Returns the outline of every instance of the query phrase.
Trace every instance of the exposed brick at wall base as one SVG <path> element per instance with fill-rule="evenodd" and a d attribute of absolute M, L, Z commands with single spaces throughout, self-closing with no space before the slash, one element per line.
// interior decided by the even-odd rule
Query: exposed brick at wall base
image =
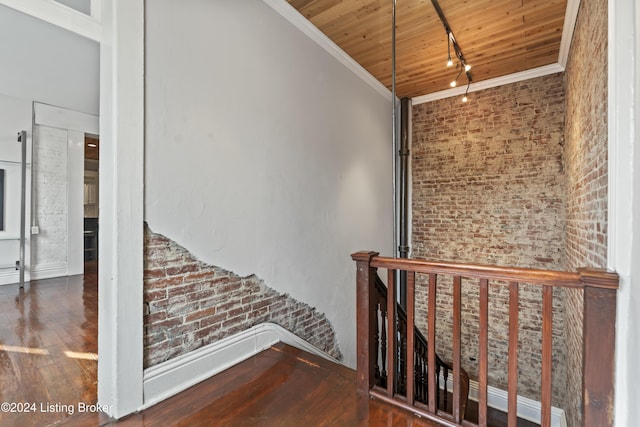
<path fill-rule="evenodd" d="M 608 146 L 607 98 L 607 0 L 593 0 L 581 3 L 565 75 L 566 96 L 565 161 L 567 180 L 567 224 L 566 269 L 574 269 L 587 266 L 605 268 L 607 263 L 607 215 L 608 181 L 607 154 Z M 581 426 L 582 358 L 583 293 L 579 291 L 569 291 L 566 305 L 568 360 L 568 389 L 565 407 L 569 426 Z"/>
<path fill-rule="evenodd" d="M 164 236 L 155 234 L 145 227 L 144 301 L 148 308 L 144 318 L 144 367 L 149 367 L 196 349 L 264 322 L 276 323 L 341 361 L 342 356 L 338 347 L 333 328 L 325 316 L 309 306 L 294 299 L 288 295 L 276 292 L 255 276 L 242 277 L 218 267 L 208 265 L 195 259 L 187 250 Z"/>
<path fill-rule="evenodd" d="M 417 105 L 413 107 L 412 170 L 413 192 L 412 257 L 426 259 L 560 270 L 564 267 L 565 185 L 563 166 L 564 108 L 564 88 L 562 74 L 555 74 L 473 93 L 468 104 L 462 104 L 457 97 Z M 523 286 L 520 293 L 519 394 L 540 400 L 541 346 L 541 292 L 537 287 Z M 508 320 L 508 289 L 493 283 L 490 288 L 489 351 L 489 384 L 504 390 L 507 386 Z M 478 284 L 463 283 L 463 310 L 462 363 L 473 379 L 477 378 L 478 318 Z M 566 355 L 564 341 L 564 292 L 557 291 L 554 300 L 554 365 L 553 404 L 563 402 L 566 388 Z M 437 352 L 446 359 L 451 360 L 451 325 L 452 301 L 450 281 L 443 280 L 438 289 Z M 426 331 L 427 305 L 426 278 L 422 276 L 418 282 L 416 307 L 420 328 Z"/>

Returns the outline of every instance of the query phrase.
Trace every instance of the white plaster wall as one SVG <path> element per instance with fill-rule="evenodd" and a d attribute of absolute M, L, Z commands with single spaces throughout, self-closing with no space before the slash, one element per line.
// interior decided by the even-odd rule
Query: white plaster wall
<path fill-rule="evenodd" d="M 355 265 L 348 255 L 360 249 L 374 249 L 390 255 L 392 248 L 392 184 L 391 101 L 363 81 L 261 1 L 220 2 L 203 0 L 174 1 L 158 0 L 146 3 L 146 96 L 145 219 L 153 230 L 179 242 L 201 259 L 243 275 L 256 274 L 278 291 L 287 293 L 325 313 L 336 330 L 346 364 L 355 366 Z"/>
<path fill-rule="evenodd" d="M 0 57 L 2 61 L 0 68 L 0 92 L 14 97 L 42 102 L 96 115 L 98 114 L 99 94 L 99 43 L 82 37 L 7 7 L 0 5 Z"/>
<path fill-rule="evenodd" d="M 0 94 L 17 99 L 28 108 L 26 124 L 21 127 L 27 130 L 31 139 L 32 101 L 37 101 L 95 115 L 98 115 L 99 93 L 99 44 L 95 42 L 0 4 L 0 58 L 4 58 L 0 67 Z M 72 270 L 67 270 L 67 264 L 58 259 L 67 254 L 66 247 L 49 253 L 55 255 L 56 261 L 43 258 L 43 250 L 34 249 L 40 261 L 37 265 L 30 265 L 34 273 L 33 278 L 51 277 L 81 272 L 77 262 Z M 82 235 L 78 234 L 74 241 L 76 249 L 82 243 Z M 10 120 L 13 115 L 8 115 L 2 110 L 2 119 Z M 66 3 L 86 3 L 88 0 L 71 0 Z M 11 129 L 11 138 L 15 140 L 15 130 Z M 27 223 L 29 226 L 31 215 L 27 214 Z M 19 156 L 19 146 L 14 143 L 16 149 Z M 77 186 L 82 187 L 82 179 Z M 31 251 L 27 247 L 27 257 Z M 10 248 L 9 252 L 13 253 L 14 249 Z M 5 283 L 11 283 L 8 278 Z"/>

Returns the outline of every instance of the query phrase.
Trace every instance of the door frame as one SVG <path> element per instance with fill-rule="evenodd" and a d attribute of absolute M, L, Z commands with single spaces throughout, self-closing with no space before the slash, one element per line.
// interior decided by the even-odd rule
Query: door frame
<path fill-rule="evenodd" d="M 33 101 L 33 126 L 43 126 L 61 129 L 67 132 L 67 207 L 68 211 L 67 226 L 67 261 L 65 266 L 57 272 L 45 271 L 39 271 L 36 265 L 32 265 L 31 280 L 68 275 L 82 274 L 84 265 L 83 235 L 84 225 L 83 201 L 84 149 L 84 134 L 99 134 L 99 117 L 94 115 Z M 34 149 L 40 141 L 34 139 L 33 145 Z M 32 219 L 31 226 L 38 226 L 37 222 Z M 33 193 L 32 197 L 38 198 L 37 193 Z M 34 169 L 34 173 L 38 172 Z"/>
<path fill-rule="evenodd" d="M 99 298 L 98 305 L 98 400 L 99 408 L 114 418 L 120 418 L 141 408 L 143 403 L 143 238 L 144 124 L 144 0 L 91 0 L 91 15 L 85 15 L 52 0 L 0 0 L 0 4 L 12 8 L 100 43 L 100 148 L 99 177 L 101 184 L 99 215 L 101 219 L 99 234 L 99 251 L 101 259 L 98 275 Z"/>

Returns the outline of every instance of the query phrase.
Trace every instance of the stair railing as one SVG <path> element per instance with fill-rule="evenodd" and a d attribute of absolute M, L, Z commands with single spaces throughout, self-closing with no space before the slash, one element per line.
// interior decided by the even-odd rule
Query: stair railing
<path fill-rule="evenodd" d="M 389 323 L 393 317 L 388 316 L 389 305 L 387 287 L 377 274 L 375 280 L 375 297 L 376 304 L 370 308 L 376 312 L 375 332 L 376 359 L 374 363 L 376 384 L 381 387 L 387 387 L 387 380 L 391 381 L 396 394 L 406 396 L 407 354 L 407 312 L 397 301 L 395 305 L 396 314 L 395 319 L 395 330 L 389 330 Z M 415 401 L 424 404 L 428 404 L 428 346 L 426 338 L 418 328 L 414 326 L 414 387 Z M 436 407 L 440 410 L 447 411 L 449 401 L 448 392 L 449 373 L 454 369 L 451 363 L 444 362 L 436 352 L 435 357 L 436 391 Z M 463 418 L 467 404 L 469 385 L 469 377 L 465 370 L 461 369 L 460 385 L 462 388 L 459 411 Z M 387 349 L 395 353 L 396 365 L 390 368 L 394 370 L 393 380 L 388 378 Z M 394 335 L 395 341 L 389 337 L 389 333 Z"/>
<path fill-rule="evenodd" d="M 580 269 L 577 273 L 469 264 L 463 264 L 380 257 L 377 252 L 359 252 L 351 255 L 357 266 L 357 392 L 388 402 L 445 425 L 487 426 L 488 356 L 488 290 L 490 282 L 509 285 L 508 414 L 508 426 L 517 426 L 517 387 L 518 295 L 520 284 L 534 285 L 542 287 L 542 324 L 541 427 L 551 426 L 552 328 L 553 289 L 557 287 L 582 289 L 584 317 L 583 334 L 583 425 L 612 426 L 616 300 L 619 279 L 617 273 L 592 269 Z M 461 278 L 474 280 L 479 292 L 478 424 L 464 420 L 463 402 L 466 398 L 461 363 Z M 436 369 L 429 370 L 428 366 L 439 366 L 435 351 L 436 335 L 436 300 L 438 275 L 450 276 L 453 280 L 453 361 L 446 369 L 452 371 L 452 410 L 450 414 L 438 404 L 439 376 Z M 428 330 L 425 351 L 416 333 L 406 333 L 406 354 L 426 353 L 426 370 L 423 365 L 423 357 L 402 357 L 398 340 L 401 323 L 393 320 L 399 318 L 395 282 L 396 271 L 407 271 L 407 284 L 406 331 L 415 331 L 415 274 L 428 275 Z M 387 269 L 387 282 L 386 309 L 380 309 L 382 301 L 376 282 L 378 268 Z M 421 388 L 422 375 L 426 375 L 426 397 Z"/>

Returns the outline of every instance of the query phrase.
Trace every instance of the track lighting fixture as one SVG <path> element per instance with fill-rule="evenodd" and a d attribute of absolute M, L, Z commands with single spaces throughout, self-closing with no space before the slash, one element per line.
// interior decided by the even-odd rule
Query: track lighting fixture
<path fill-rule="evenodd" d="M 460 67 L 460 70 L 457 75 L 455 79 L 450 84 L 451 87 L 456 87 L 457 85 L 457 81 L 460 76 L 462 72 L 462 67 Z"/>
<path fill-rule="evenodd" d="M 462 99 L 462 102 L 465 103 L 468 101 L 468 97 L 467 97 L 470 85 L 471 84 L 471 80 L 468 75 L 468 81 L 466 90 L 464 95 Z"/>
<path fill-rule="evenodd" d="M 450 87 L 455 88 L 458 84 L 457 82 L 462 72 L 464 71 L 467 78 L 467 86 L 464 97 L 462 99 L 463 103 L 468 101 L 467 96 L 472 79 L 470 71 L 471 69 L 471 65 L 467 63 L 464 57 L 455 37 L 437 0 L 431 0 L 434 7 L 445 29 L 447 37 L 447 67 L 452 67 L 454 63 L 451 57 L 451 47 L 453 44 L 454 53 L 457 59 L 456 68 L 459 68 L 458 74 L 454 80 L 450 82 Z"/>

